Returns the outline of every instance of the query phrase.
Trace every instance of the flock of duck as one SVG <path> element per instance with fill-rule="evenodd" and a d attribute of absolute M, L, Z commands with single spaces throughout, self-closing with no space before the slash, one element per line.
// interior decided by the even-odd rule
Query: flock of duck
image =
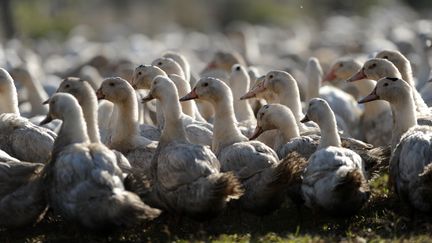
<path fill-rule="evenodd" d="M 94 229 L 131 225 L 158 217 L 162 212 L 202 220 L 214 218 L 228 206 L 261 216 L 277 210 L 288 197 L 293 204 L 304 205 L 314 211 L 346 216 L 354 214 L 366 204 L 370 195 L 369 182 L 375 175 L 388 170 L 390 177 L 389 186 L 403 202 L 422 212 L 432 212 L 432 117 L 430 109 L 417 88 L 408 59 L 397 50 L 384 50 L 362 64 L 353 58 L 339 58 L 324 76 L 318 58 L 309 58 L 304 73 L 308 81 L 302 103 L 299 83 L 288 71 L 272 70 L 262 75 L 236 52 L 218 51 L 197 78 L 185 56 L 177 52 L 167 52 L 149 64 L 136 66 L 126 78 L 116 77 L 101 78 L 97 69 L 88 66 L 80 67 L 80 77 L 65 77 L 50 95 L 27 66 L 0 70 L 0 227 L 20 227 L 38 223 L 49 209 L 66 220 Z M 23 111 L 15 80 L 26 88 L 30 108 Z M 335 80 L 348 81 L 337 84 Z"/>

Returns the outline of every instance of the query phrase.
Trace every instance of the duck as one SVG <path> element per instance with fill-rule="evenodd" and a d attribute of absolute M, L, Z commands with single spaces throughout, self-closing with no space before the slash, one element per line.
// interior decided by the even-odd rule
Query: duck
<path fill-rule="evenodd" d="M 321 138 L 316 152 L 312 154 L 302 175 L 303 179 L 301 187 L 301 190 L 306 206 L 312 209 L 338 215 L 351 215 L 359 210 L 367 201 L 369 197 L 370 191 L 365 175 L 364 163 L 360 155 L 349 149 L 342 147 L 336 124 L 336 119 L 329 105 L 325 100 L 318 98 L 314 98 L 309 103 L 306 115 L 302 120 L 303 123 L 311 120 L 317 123 L 321 130 Z"/>
<path fill-rule="evenodd" d="M 13 79 L 5 69 L 0 68 L 0 99 L 1 103 L 0 108 L 0 150 L 2 150 L 11 156 L 22 161 L 28 161 L 38 163 L 45 163 L 49 161 L 50 155 L 54 141 L 57 135 L 52 131 L 46 128 L 38 126 L 29 121 L 27 118 L 21 117 L 17 103 L 17 94 Z"/>
<path fill-rule="evenodd" d="M 47 200 L 45 196 L 45 186 L 43 179 L 44 164 L 24 162 L 14 159 L 12 160 L 4 161 L 0 162 L 0 216 L 2 219 L 0 223 L 0 227 L 11 228 L 18 228 L 34 224 L 38 222 L 43 218 L 48 207 Z"/>
<path fill-rule="evenodd" d="M 211 142 L 213 134 L 213 125 L 206 122 L 199 121 L 184 113 L 183 112 L 183 105 L 182 108 L 182 121 L 185 127 L 185 130 L 189 141 L 195 144 L 211 145 Z M 140 77 L 134 79 L 133 86 L 136 89 L 144 89 L 148 87 L 148 80 L 152 75 L 149 73 L 154 73 L 156 78 L 159 75 L 156 75 L 158 68 L 153 66 L 146 66 L 142 65 L 136 68 L 141 74 L 133 75 Z M 162 73 L 161 77 L 162 76 L 169 78 L 176 85 L 175 89 L 180 86 L 179 82 L 186 83 L 183 79 L 179 80 L 171 75 L 166 75 Z M 157 103 L 159 106 L 158 110 L 161 114 L 161 104 L 162 100 L 157 99 Z M 173 92 L 172 90 L 168 90 L 172 87 L 167 86 L 166 92 Z M 160 124 L 159 127 L 163 129 L 163 124 Z M 163 114 L 160 115 L 163 116 Z"/>
<path fill-rule="evenodd" d="M 183 113 L 182 113 L 178 95 L 175 85 L 168 77 L 158 76 L 153 80 L 149 94 L 142 100 L 160 99 L 165 118 L 165 123 L 160 140 L 158 145 L 158 149 L 152 160 L 152 191 L 144 194 L 151 194 L 146 197 L 152 206 L 177 214 L 188 216 L 195 219 L 202 220 L 211 218 L 220 213 L 231 199 L 238 199 L 242 194 L 241 184 L 237 179 L 232 172 L 220 173 L 220 164 L 218 160 L 211 150 L 205 146 L 190 143 L 186 134 L 182 120 Z"/>
<path fill-rule="evenodd" d="M 402 78 L 401 74 L 397 68 L 393 63 L 386 59 L 376 58 L 372 58 L 365 62 L 360 70 L 347 80 L 347 81 L 351 82 L 364 79 L 366 78 L 374 80 L 378 80 L 384 77 L 393 77 Z M 408 83 L 412 88 L 413 96 L 416 106 L 416 110 L 418 113 L 419 117 L 428 117 L 432 114 L 429 109 L 420 95 L 413 85 L 413 83 Z M 429 119 L 425 119 L 426 124 Z"/>
<path fill-rule="evenodd" d="M 393 129 L 391 142 L 392 152 L 389 168 L 389 181 L 395 192 L 400 197 L 402 201 L 410 205 L 415 209 L 424 212 L 431 212 L 432 208 L 432 201 L 430 197 L 432 190 L 432 144 L 432 128 L 429 126 L 418 125 L 416 107 L 415 101 L 412 95 L 412 87 L 405 81 L 398 77 L 385 77 L 378 81 L 375 88 L 370 94 L 359 101 L 359 103 L 370 102 L 376 100 L 384 100 L 390 103 L 393 117 Z"/>
<path fill-rule="evenodd" d="M 250 83 L 250 79 L 248 74 L 247 69 L 239 64 L 234 64 L 231 70 L 230 81 L 230 86 L 232 90 L 233 94 L 234 110 L 237 121 L 241 124 L 247 126 L 245 127 L 255 126 L 256 122 L 255 116 L 253 112 L 252 108 L 248 101 L 240 100 L 241 96 L 249 90 Z"/>
<path fill-rule="evenodd" d="M 140 168 L 146 171 L 150 171 L 151 160 L 157 148 L 157 142 L 149 139 L 141 135 L 139 129 L 138 118 L 137 101 L 134 90 L 129 82 L 119 77 L 112 77 L 108 78 L 105 78 L 98 90 L 96 92 L 97 97 L 99 100 L 104 99 L 114 103 L 118 113 L 114 116 L 113 125 L 109 141 L 107 143 L 108 148 L 116 150 L 124 154 L 133 168 Z"/>
<path fill-rule="evenodd" d="M 379 101 L 372 103 L 365 103 L 364 108 L 359 123 L 359 131 L 362 136 L 357 137 L 360 139 L 375 146 L 387 146 L 391 138 L 392 125 L 391 123 L 392 117 L 390 107 L 385 101 Z M 338 80 L 347 80 L 363 66 L 359 62 L 352 58 L 340 58 L 334 62 L 325 80 L 329 81 Z M 364 79 L 360 82 L 352 82 L 358 91 L 358 94 L 362 97 L 367 96 L 373 89 L 377 81 L 369 79 Z"/>
<path fill-rule="evenodd" d="M 85 227 L 92 229 L 102 229 L 112 227 L 132 226 L 141 220 L 150 220 L 160 215 L 160 210 L 152 208 L 142 202 L 138 195 L 124 189 L 123 181 L 124 175 L 118 165 L 115 154 L 105 146 L 99 143 L 91 143 L 87 132 L 83 114 L 78 102 L 70 93 L 56 93 L 49 100 L 49 111 L 42 123 L 47 123 L 54 119 L 64 120 L 53 148 L 52 157 L 45 171 L 44 180 L 46 181 L 50 206 L 67 220 L 79 223 Z"/>
<path fill-rule="evenodd" d="M 279 207 L 284 199 L 283 192 L 289 180 L 288 161 L 283 161 L 280 163 L 276 153 L 269 147 L 258 141 L 248 141 L 248 138 L 242 134 L 240 130 L 236 125 L 237 122 L 234 114 L 233 97 L 231 90 L 224 82 L 218 79 L 210 77 L 200 79 L 190 93 L 179 99 L 182 101 L 193 99 L 202 99 L 211 103 L 215 111 L 215 116 L 213 133 L 212 150 L 219 160 L 221 164 L 221 172 L 227 172 L 232 171 L 241 180 L 244 190 L 244 194 L 238 201 L 238 205 L 243 209 L 258 215 L 264 215 L 273 211 Z"/>
<path fill-rule="evenodd" d="M 321 66 L 318 59 L 314 57 L 310 57 L 307 63 L 305 72 L 308 80 L 307 87 L 307 100 L 318 97 L 326 100 L 329 104 L 336 116 L 338 126 L 347 136 L 351 135 L 357 137 L 358 131 L 357 130 L 361 112 L 356 101 L 353 96 L 338 88 L 329 85 L 321 86 L 323 73 Z"/>
<path fill-rule="evenodd" d="M 97 98 L 91 83 L 80 78 L 74 77 L 68 77 L 63 79 L 58 88 L 56 93 L 62 92 L 71 94 L 76 98 L 82 110 L 87 129 L 87 133 L 89 137 L 91 143 L 102 143 L 98 123 L 98 105 Z M 115 150 L 113 150 L 117 157 L 118 164 L 123 171 L 130 171 L 131 167 L 128 160 L 119 152 Z M 43 103 L 49 103 L 49 99 Z"/>

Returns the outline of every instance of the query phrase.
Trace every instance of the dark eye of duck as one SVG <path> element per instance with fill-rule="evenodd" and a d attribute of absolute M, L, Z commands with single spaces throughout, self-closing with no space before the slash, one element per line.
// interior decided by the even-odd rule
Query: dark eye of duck
<path fill-rule="evenodd" d="M 383 87 L 384 86 L 385 87 L 389 85 L 388 83 L 384 83 Z"/>
<path fill-rule="evenodd" d="M 269 78 L 272 79 L 274 77 L 271 73 L 271 75 L 269 75 Z"/>
<path fill-rule="evenodd" d="M 141 75 L 143 73 L 140 71 L 139 70 L 138 75 Z"/>
<path fill-rule="evenodd" d="M 163 63 L 162 62 L 158 62 L 157 64 L 158 66 L 162 66 Z"/>
<path fill-rule="evenodd" d="M 116 84 L 112 83 L 109 83 L 110 86 L 114 86 Z"/>
<path fill-rule="evenodd" d="M 240 71 L 241 67 L 240 69 L 240 66 L 238 66 L 234 69 L 237 71 Z"/>
<path fill-rule="evenodd" d="M 388 56 L 383 56 L 383 59 L 388 59 Z"/>
<path fill-rule="evenodd" d="M 205 87 L 209 86 L 208 85 L 208 83 L 207 82 L 202 85 Z"/>
<path fill-rule="evenodd" d="M 345 64 L 341 63 L 340 62 L 339 67 L 343 67 L 344 65 Z"/>
<path fill-rule="evenodd" d="M 264 109 L 268 109 L 269 107 L 270 106 L 266 105 L 265 104 Z"/>
<path fill-rule="evenodd" d="M 371 69 L 375 68 L 377 64 L 375 63 L 373 63 L 370 67 Z"/>
<path fill-rule="evenodd" d="M 66 83 L 65 88 L 69 88 L 70 86 L 71 85 L 67 84 Z"/>

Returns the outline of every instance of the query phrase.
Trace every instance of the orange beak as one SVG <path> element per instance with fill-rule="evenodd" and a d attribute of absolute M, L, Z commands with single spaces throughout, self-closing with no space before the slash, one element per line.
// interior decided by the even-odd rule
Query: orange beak
<path fill-rule="evenodd" d="M 347 82 L 352 82 L 360 80 L 365 79 L 367 78 L 364 72 L 364 69 L 363 68 L 361 69 L 347 80 Z"/>
<path fill-rule="evenodd" d="M 185 101 L 194 99 L 198 99 L 199 98 L 197 94 L 196 93 L 196 89 L 195 87 L 192 91 L 183 97 L 178 100 L 181 101 Z"/>
<path fill-rule="evenodd" d="M 333 69 L 331 69 L 326 75 L 323 79 L 322 82 L 331 81 L 335 80 L 337 78 L 335 74 L 335 70 Z"/>
<path fill-rule="evenodd" d="M 376 87 L 369 95 L 365 97 L 358 101 L 359 104 L 365 103 L 376 100 L 379 100 L 380 98 L 376 93 Z"/>

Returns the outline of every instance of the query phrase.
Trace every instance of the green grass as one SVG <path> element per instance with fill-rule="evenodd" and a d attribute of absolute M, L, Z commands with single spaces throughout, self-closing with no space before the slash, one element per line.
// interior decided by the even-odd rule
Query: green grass
<path fill-rule="evenodd" d="M 109 241 L 122 242 L 138 241 L 211 242 L 332 242 L 336 241 L 357 242 L 364 239 L 371 242 L 428 242 L 432 241 L 430 237 L 432 230 L 431 217 L 419 214 L 413 214 L 409 209 L 401 204 L 387 189 L 387 176 L 383 175 L 371 182 L 372 194 L 370 201 L 358 214 L 350 218 L 335 218 L 324 215 L 316 215 L 306 208 L 297 209 L 288 200 L 283 207 L 272 214 L 264 217 L 259 217 L 231 208 L 215 219 L 201 224 L 185 218 L 181 219 L 175 218 L 169 215 L 163 215 L 152 222 L 144 223 L 131 229 L 122 229 L 106 232 L 92 232 L 75 225 L 63 221 L 50 215 L 37 225 L 21 229 L 7 230 L 0 230 L 0 242 L 18 242 L 62 241 L 69 240 L 91 242 Z"/>

